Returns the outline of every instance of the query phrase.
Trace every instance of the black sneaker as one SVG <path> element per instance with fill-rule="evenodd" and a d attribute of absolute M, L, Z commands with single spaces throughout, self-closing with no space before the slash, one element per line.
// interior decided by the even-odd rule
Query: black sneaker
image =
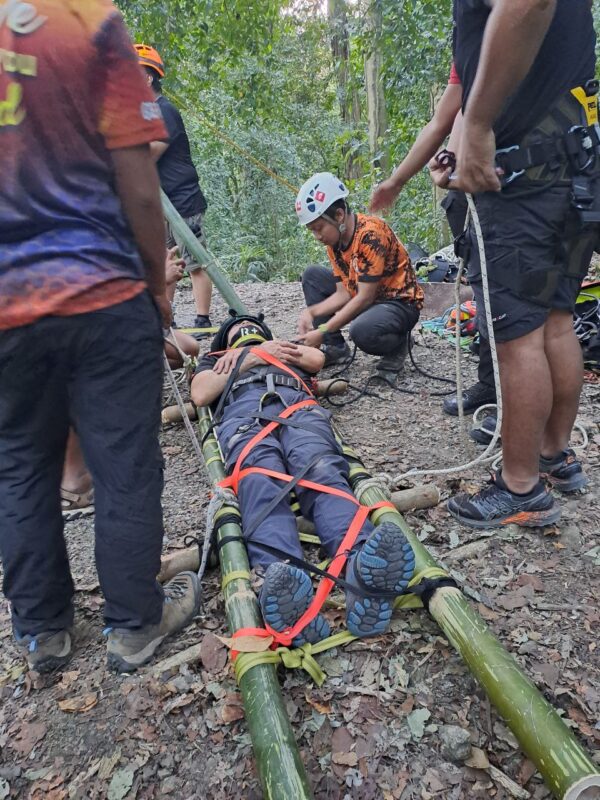
<path fill-rule="evenodd" d="M 463 391 L 463 405 L 465 414 L 472 414 L 480 407 L 484 405 L 496 403 L 496 396 L 495 389 L 478 382 L 471 387 Z M 458 416 L 458 399 L 455 394 L 444 399 L 443 407 L 444 413 L 454 416 Z"/>
<path fill-rule="evenodd" d="M 314 597 L 314 592 L 311 580 L 307 573 L 291 565 L 281 562 L 269 564 L 259 596 L 259 602 L 265 622 L 278 632 L 283 632 L 293 627 L 309 607 Z M 330 635 L 329 623 L 320 612 L 294 639 L 292 643 L 294 647 L 300 647 L 307 643 L 314 644 Z"/>
<path fill-rule="evenodd" d="M 203 329 L 208 329 L 212 327 L 211 321 L 209 315 L 196 315 L 193 328 L 199 329 L 191 334 L 195 339 L 199 341 L 212 335 L 211 331 L 206 331 Z"/>
<path fill-rule="evenodd" d="M 376 368 L 378 372 L 388 372 L 399 373 L 403 371 L 406 358 L 408 354 L 408 337 L 405 337 L 403 344 L 395 351 L 386 355 L 381 357 L 377 364 Z"/>
<path fill-rule="evenodd" d="M 323 345 L 322 349 L 325 354 L 325 358 L 324 367 L 327 367 L 340 364 L 350 359 L 351 355 L 350 349 L 347 343 L 344 340 L 344 343 L 340 345 L 330 345 L 332 344 Z"/>
<path fill-rule="evenodd" d="M 492 414 L 485 417 L 479 427 L 473 428 L 470 432 L 470 437 L 479 444 L 486 446 L 492 441 L 495 431 L 497 422 L 497 418 L 496 414 Z"/>
<path fill-rule="evenodd" d="M 553 488 L 565 493 L 572 492 L 585 488 L 588 483 L 588 479 L 583 471 L 581 463 L 572 449 L 567 449 L 559 453 L 554 459 L 547 459 L 541 456 L 539 468 L 541 477 L 547 480 L 551 484 Z"/>
<path fill-rule="evenodd" d="M 508 490 L 499 472 L 492 477 L 490 485 L 473 496 L 462 493 L 450 499 L 446 505 L 450 514 L 463 524 L 473 528 L 489 529 L 511 524 L 516 524 L 526 527 L 539 527 L 554 524 L 559 520 L 561 513 L 546 485 L 541 480 L 527 495 L 517 495 Z"/>

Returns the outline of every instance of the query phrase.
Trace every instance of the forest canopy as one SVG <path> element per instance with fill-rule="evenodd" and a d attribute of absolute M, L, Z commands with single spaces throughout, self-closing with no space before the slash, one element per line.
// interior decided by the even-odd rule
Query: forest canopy
<path fill-rule="evenodd" d="M 246 152 L 296 187 L 314 172 L 331 169 L 349 182 L 353 208 L 364 211 L 373 186 L 406 154 L 420 128 L 428 121 L 436 98 L 446 85 L 451 62 L 451 0 L 117 0 L 135 41 L 143 41 L 158 48 L 166 64 L 165 93 L 178 104 L 185 120 L 202 187 L 210 203 L 205 225 L 210 248 L 235 280 L 284 280 L 297 278 L 305 264 L 323 260 L 323 251 L 295 221 L 293 191 L 266 173 L 242 153 Z M 443 227 L 425 171 L 406 187 L 388 218 L 400 239 L 434 249 L 442 243 Z M 593 11 L 600 23 L 600 9 Z"/>

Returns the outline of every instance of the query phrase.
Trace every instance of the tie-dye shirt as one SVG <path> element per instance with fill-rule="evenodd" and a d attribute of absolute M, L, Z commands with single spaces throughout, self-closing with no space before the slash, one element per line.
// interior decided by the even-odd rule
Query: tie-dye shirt
<path fill-rule="evenodd" d="M 140 69 L 122 18 L 109 0 L 0 0 L 0 330 L 26 325 L 44 316 L 80 314 L 126 301 L 144 289 L 144 269 L 115 191 L 110 150 L 142 145 L 166 137 L 161 115 Z"/>
<path fill-rule="evenodd" d="M 380 218 L 358 213 L 356 217 L 356 227 L 351 241 L 345 249 L 335 248 L 327 248 L 336 281 L 341 282 L 353 298 L 357 294 L 359 282 L 373 282 L 378 284 L 375 302 L 398 300 L 415 304 L 420 309 L 423 304 L 424 295 L 406 250 L 388 224 Z"/>

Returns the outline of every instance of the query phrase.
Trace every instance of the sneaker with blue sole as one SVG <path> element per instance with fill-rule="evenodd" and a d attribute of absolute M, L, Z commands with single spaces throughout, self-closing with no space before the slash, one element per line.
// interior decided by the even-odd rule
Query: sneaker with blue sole
<path fill-rule="evenodd" d="M 356 594 L 351 588 L 346 590 L 346 624 L 350 633 L 361 638 L 384 634 L 389 629 L 395 600 L 388 593 L 399 596 L 405 591 L 414 573 L 415 565 L 415 558 L 413 550 L 400 528 L 395 524 L 387 522 L 377 527 L 358 552 L 350 558 L 346 572 L 346 583 L 357 588 Z M 367 596 L 363 596 L 365 591 L 372 592 Z"/>
<path fill-rule="evenodd" d="M 263 585 L 258 598 L 264 620 L 275 631 L 282 632 L 291 628 L 307 610 L 314 597 L 313 585 L 310 578 L 306 572 L 283 562 L 277 562 L 270 565 L 266 571 Z M 293 647 L 299 647 L 307 643 L 313 644 L 330 636 L 330 627 L 325 617 L 320 612 L 292 641 Z"/>

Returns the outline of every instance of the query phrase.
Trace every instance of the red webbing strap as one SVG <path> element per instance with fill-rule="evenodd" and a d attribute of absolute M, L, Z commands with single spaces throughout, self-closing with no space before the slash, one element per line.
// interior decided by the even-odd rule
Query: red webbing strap
<path fill-rule="evenodd" d="M 243 448 L 237 460 L 232 474 L 217 484 L 223 488 L 231 488 L 237 494 L 240 477 L 241 467 L 245 459 L 255 446 L 277 428 L 280 424 L 276 421 L 273 421 L 260 430 Z M 279 416 L 284 419 L 289 417 L 296 411 L 306 407 L 318 405 L 317 401 L 311 397 L 307 399 L 286 408 Z"/>
<path fill-rule="evenodd" d="M 350 493 L 337 488 L 328 486 L 305 479 L 301 479 L 296 485 L 309 489 L 337 496 L 350 501 L 356 505 L 360 505 L 354 496 Z M 238 483 L 245 477 L 250 474 L 258 474 L 262 475 L 289 483 L 293 480 L 292 476 L 262 467 L 249 467 L 241 470 L 239 474 Z"/>

